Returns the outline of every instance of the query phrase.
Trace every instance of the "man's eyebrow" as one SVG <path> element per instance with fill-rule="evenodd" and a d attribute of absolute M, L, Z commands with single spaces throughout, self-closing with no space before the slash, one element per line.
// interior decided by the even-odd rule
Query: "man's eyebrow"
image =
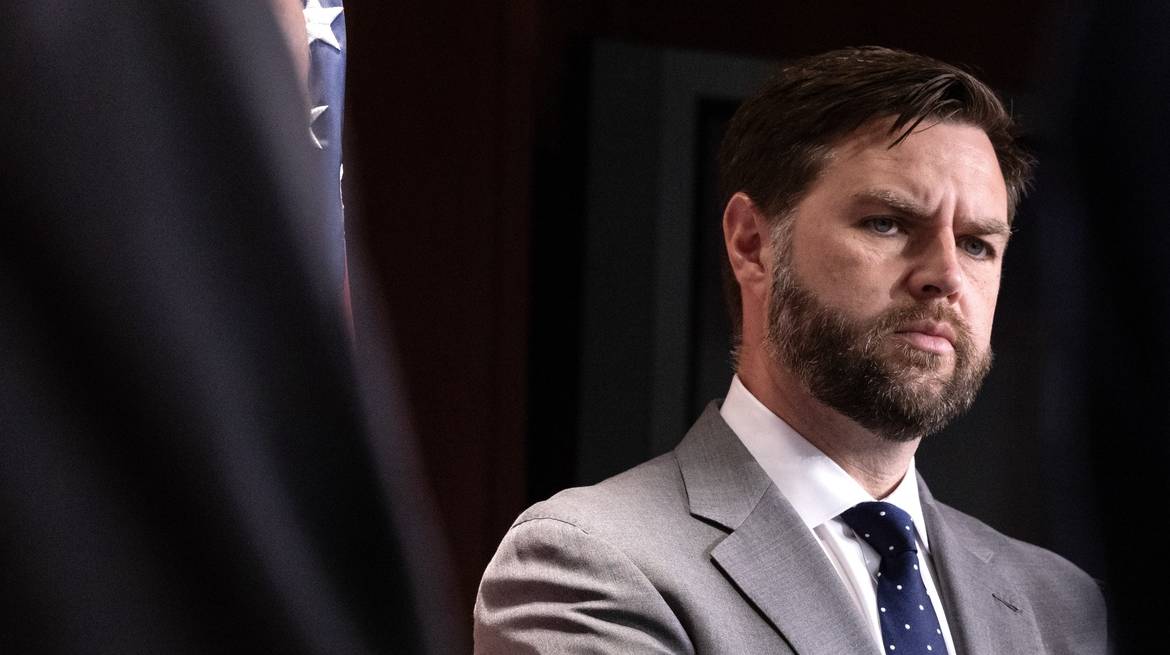
<path fill-rule="evenodd" d="M 922 206 L 905 196 L 886 189 L 869 189 L 854 193 L 852 197 L 856 200 L 879 203 L 888 207 L 917 221 L 925 221 L 929 218 L 929 214 Z M 967 231 L 973 235 L 984 236 L 1001 236 L 1006 239 L 1010 238 L 1012 231 L 1010 227 L 1006 222 L 991 218 L 971 218 L 964 221 L 968 227 Z"/>
<path fill-rule="evenodd" d="M 999 220 L 982 218 L 976 218 L 965 221 L 970 227 L 967 231 L 972 235 L 981 236 L 1001 236 L 1006 240 L 1010 238 L 1012 234 L 1012 228 Z"/>
<path fill-rule="evenodd" d="M 854 193 L 852 199 L 880 203 L 899 212 L 915 218 L 926 218 L 927 212 L 918 204 L 906 197 L 886 189 L 868 189 Z"/>

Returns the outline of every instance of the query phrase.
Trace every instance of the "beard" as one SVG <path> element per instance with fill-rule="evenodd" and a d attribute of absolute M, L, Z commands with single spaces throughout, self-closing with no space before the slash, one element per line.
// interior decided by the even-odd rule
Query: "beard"
<path fill-rule="evenodd" d="M 968 326 L 952 308 L 940 302 L 892 308 L 871 319 L 859 321 L 821 303 L 812 292 L 800 285 L 786 261 L 779 264 L 773 276 L 765 347 L 772 359 L 788 368 L 814 398 L 883 438 L 904 443 L 938 431 L 970 408 L 991 366 L 992 351 L 978 351 Z M 953 366 L 946 371 L 947 355 L 921 350 L 893 334 L 904 325 L 926 319 L 949 323 L 955 332 Z"/>

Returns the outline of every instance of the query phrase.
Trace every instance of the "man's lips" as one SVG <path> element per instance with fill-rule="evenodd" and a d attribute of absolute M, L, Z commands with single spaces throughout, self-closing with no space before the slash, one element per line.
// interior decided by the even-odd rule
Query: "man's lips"
<path fill-rule="evenodd" d="M 941 354 L 953 352 L 954 348 L 955 334 L 954 329 L 947 323 L 926 320 L 909 323 L 900 327 L 895 334 L 907 340 L 914 346 L 920 349 Z"/>

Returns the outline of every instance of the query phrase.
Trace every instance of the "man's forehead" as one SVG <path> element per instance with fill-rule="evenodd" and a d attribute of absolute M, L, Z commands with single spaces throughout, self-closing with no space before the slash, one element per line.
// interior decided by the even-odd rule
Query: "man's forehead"
<path fill-rule="evenodd" d="M 977 212 L 993 217 L 1000 216 L 1007 225 L 1007 188 L 997 155 L 985 131 L 968 123 L 956 121 L 937 121 L 916 126 L 908 138 L 894 145 L 890 125 L 894 118 L 888 117 L 867 123 L 835 143 L 826 154 L 820 176 L 834 175 L 836 189 L 896 208 L 904 208 L 909 212 L 923 210 L 936 189 L 949 185 L 963 191 L 980 205 Z M 848 190 L 839 187 L 843 181 L 848 183 Z"/>

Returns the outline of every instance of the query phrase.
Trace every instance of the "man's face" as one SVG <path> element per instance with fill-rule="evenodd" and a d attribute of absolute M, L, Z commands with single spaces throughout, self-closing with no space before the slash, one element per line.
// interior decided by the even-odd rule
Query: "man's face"
<path fill-rule="evenodd" d="M 918 130 L 891 149 L 887 121 L 874 121 L 841 142 L 808 193 L 773 234 L 774 265 L 766 344 L 774 359 L 793 373 L 817 399 L 887 439 L 910 440 L 938 430 L 969 407 L 991 363 L 990 336 L 1004 250 L 1008 239 L 1006 188 L 990 141 L 978 127 L 940 122 Z"/>

